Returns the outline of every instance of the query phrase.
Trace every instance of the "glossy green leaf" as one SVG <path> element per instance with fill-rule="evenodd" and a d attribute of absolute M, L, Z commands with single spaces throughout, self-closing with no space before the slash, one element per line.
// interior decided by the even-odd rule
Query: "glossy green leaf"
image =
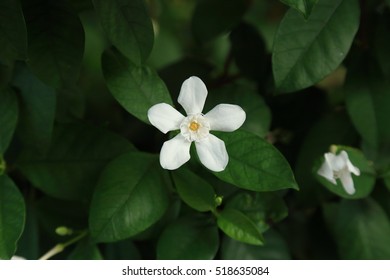
<path fill-rule="evenodd" d="M 328 206 L 325 207 L 325 215 L 329 227 L 337 244 L 339 253 L 342 259 L 362 259 L 366 260 L 379 259 L 390 259 L 390 225 L 388 217 L 382 208 L 372 199 L 366 199 L 353 201 L 349 200 L 344 200 L 338 205 L 332 207 Z"/>
<path fill-rule="evenodd" d="M 306 19 L 309 17 L 312 11 L 318 0 L 282 0 L 280 1 L 299 11 L 305 18 Z"/>
<path fill-rule="evenodd" d="M 357 59 L 354 65 L 351 66 L 348 72 L 345 88 L 347 110 L 355 127 L 363 139 L 371 146 L 376 149 L 390 141 L 389 111 L 390 105 L 390 96 L 388 93 L 390 90 L 390 84 L 382 75 L 377 65 L 371 60 Z"/>
<path fill-rule="evenodd" d="M 165 180 L 165 175 L 159 166 L 157 157 L 151 155 L 138 152 L 132 152 L 123 155 L 115 159 L 109 163 L 103 172 L 96 187 L 90 208 L 90 232 L 95 241 L 100 242 L 112 242 L 128 238 L 137 234 L 148 228 L 160 219 L 163 215 L 168 207 L 168 199 Z"/>
<path fill-rule="evenodd" d="M 102 0 L 92 0 L 96 11 L 99 16 L 101 23 L 108 37 L 115 47 L 119 49 L 123 54 L 135 64 L 139 65 L 145 62 L 149 55 L 153 46 L 154 36 L 152 23 L 147 13 L 144 0 L 114 0 L 110 1 Z"/>
<path fill-rule="evenodd" d="M 24 228 L 25 220 L 25 204 L 21 193 L 11 179 L 5 175 L 1 175 L 0 178 L 0 259 L 10 259 L 14 254 L 16 250 L 18 241 Z"/>
<path fill-rule="evenodd" d="M 23 66 L 16 69 L 16 73 L 14 77 L 13 83 L 20 90 L 19 124 L 17 132 L 21 142 L 24 146 L 32 149 L 39 153 L 44 153 L 50 144 L 53 129 L 56 106 L 56 93 L 54 89 L 46 85 L 33 75 L 27 67 Z"/>
<path fill-rule="evenodd" d="M 264 235 L 265 242 L 264 246 L 259 246 L 247 244 L 243 243 L 227 237 L 224 238 L 221 247 L 221 258 L 224 260 L 286 260 L 291 258 L 287 242 L 283 238 L 277 231 L 273 230 L 268 230 Z"/>
<path fill-rule="evenodd" d="M 71 260 L 102 260 L 103 258 L 101 254 L 99 249 L 95 243 L 93 243 L 91 239 L 87 237 L 79 241 L 73 251 L 69 254 L 68 259 Z"/>
<path fill-rule="evenodd" d="M 350 147 L 342 146 L 336 146 L 336 154 L 342 151 L 346 151 L 351 162 L 355 166 L 360 169 L 360 176 L 356 176 L 353 174 L 351 174 L 356 192 L 353 195 L 347 194 L 342 185 L 340 180 L 336 180 L 337 184 L 336 186 L 323 177 L 318 175 L 317 172 L 320 167 L 324 161 L 324 157 L 313 167 L 313 172 L 317 180 L 330 191 L 342 197 L 349 199 L 358 199 L 366 197 L 371 193 L 374 187 L 376 178 L 375 171 L 373 167 L 373 163 L 367 160 L 361 151 Z"/>
<path fill-rule="evenodd" d="M 15 59 L 25 59 L 27 51 L 27 33 L 23 13 L 21 7 L 20 2 L 15 0 L 2 0 L 0 3 L 0 60 L 9 61 Z"/>
<path fill-rule="evenodd" d="M 265 137 L 269 131 L 271 120 L 271 111 L 261 96 L 258 94 L 253 85 L 242 83 L 236 83 L 215 89 L 211 89 L 207 98 L 204 113 L 210 110 L 215 106 L 221 103 L 237 104 L 243 108 L 246 114 L 246 120 L 240 129 L 248 131 L 261 137 Z"/>
<path fill-rule="evenodd" d="M 228 1 L 220 0 L 203 0 L 197 2 L 192 20 L 192 30 L 196 39 L 200 41 L 209 41 L 220 35 L 227 32 L 239 22 L 249 7 L 250 2 L 245 0 L 232 0 Z"/>
<path fill-rule="evenodd" d="M 219 239 L 218 230 L 214 222 L 212 222 L 209 218 L 201 217 L 189 217 L 177 220 L 168 226 L 163 232 L 158 240 L 157 249 L 157 259 L 184 260 L 210 260 L 214 258 L 218 250 L 219 244 Z"/>
<path fill-rule="evenodd" d="M 276 148 L 263 139 L 250 133 L 243 131 L 235 131 L 237 132 L 224 134 L 220 133 L 217 134 L 225 143 L 229 156 L 229 162 L 225 170 L 214 174 L 220 179 L 233 184 L 241 188 L 256 191 L 272 191 L 289 188 L 298 189 L 294 176 L 287 161 Z"/>
<path fill-rule="evenodd" d="M 11 141 L 17 124 L 18 116 L 18 103 L 16 95 L 14 91 L 9 88 L 1 90 L 0 88 L 0 113 L 1 111 L 0 118 L 0 155 L 4 153 L 8 147 Z"/>
<path fill-rule="evenodd" d="M 218 227 L 228 236 L 234 239 L 248 244 L 257 245 L 263 245 L 264 239 L 261 233 L 257 227 L 254 223 L 248 216 L 237 210 L 232 208 L 226 208 L 218 215 L 217 220 Z"/>
<path fill-rule="evenodd" d="M 277 223 L 286 218 L 288 214 L 288 210 L 286 205 L 283 200 L 283 198 L 276 194 L 272 193 L 260 193 L 244 192 L 240 192 L 227 201 L 225 208 L 232 208 L 236 209 L 240 211 L 250 218 L 256 225 L 260 232 L 264 232 L 269 229 L 270 225 Z"/>
<path fill-rule="evenodd" d="M 212 186 L 205 180 L 201 177 L 189 170 L 184 168 L 180 168 L 180 169 L 173 171 L 172 174 L 176 188 L 179 195 L 182 200 L 191 207 L 200 212 L 211 211 L 215 210 L 215 197 L 216 195 Z"/>
<path fill-rule="evenodd" d="M 99 175 L 107 163 L 114 158 L 126 152 L 133 151 L 134 147 L 125 139 L 111 132 L 93 126 L 79 123 L 81 124 L 57 125 L 53 133 L 53 140 L 46 156 L 39 157 L 34 154 L 22 154 L 17 164 L 21 171 L 30 181 L 33 185 L 49 195 L 60 199 L 83 200 L 88 200 L 91 196 Z"/>
<path fill-rule="evenodd" d="M 26 17 L 28 35 L 28 63 L 34 73 L 43 81 L 49 85 L 58 88 L 64 85 L 75 83 L 79 76 L 84 49 L 84 31 L 80 19 L 67 7 L 67 3 L 63 1 L 46 1 L 34 0 L 25 5 L 24 10 Z"/>
<path fill-rule="evenodd" d="M 108 87 L 116 100 L 130 113 L 139 119 L 147 123 L 148 123 L 147 112 L 150 107 L 161 102 L 172 104 L 171 98 L 167 89 L 164 83 L 159 77 L 157 73 L 151 68 L 144 66 L 139 67 L 128 61 L 125 57 L 115 50 L 111 49 L 105 51 L 102 57 L 102 61 L 103 73 Z"/>
<path fill-rule="evenodd" d="M 349 51 L 356 33 L 358 29 L 360 16 L 358 0 L 318 0 L 307 22 L 297 11 L 292 9 L 287 12 L 281 23 L 275 36 L 272 59 L 273 72 L 276 86 L 280 92 L 290 92 L 299 90 L 313 85 L 318 82 L 331 73 L 340 65 Z"/>

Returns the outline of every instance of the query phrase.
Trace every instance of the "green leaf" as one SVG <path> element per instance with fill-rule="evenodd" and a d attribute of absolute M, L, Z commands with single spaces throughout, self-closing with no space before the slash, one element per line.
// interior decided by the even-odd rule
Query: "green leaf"
<path fill-rule="evenodd" d="M 15 0 L 2 0 L 0 3 L 0 60 L 4 60 L 9 62 L 14 59 L 25 59 L 27 51 L 27 33 L 24 19 L 23 14 L 21 7 L 20 2 Z"/>
<path fill-rule="evenodd" d="M 324 210 L 328 225 L 333 235 L 338 247 L 339 254 L 342 259 L 361 259 L 365 260 L 380 259 L 390 259 L 390 224 L 387 216 L 383 209 L 372 199 L 366 199 L 364 200 L 343 200 L 339 205 L 333 206 L 325 206 Z"/>
<path fill-rule="evenodd" d="M 93 0 L 94 7 L 100 19 L 102 26 L 111 42 L 129 59 L 136 65 L 140 65 L 146 61 L 153 47 L 154 36 L 152 23 L 147 13 L 144 0 L 114 0 L 110 1 L 102 0 Z"/>
<path fill-rule="evenodd" d="M 192 217 L 190 218 L 182 218 L 169 225 L 163 232 L 158 240 L 157 249 L 157 259 L 184 260 L 210 260 L 214 258 L 218 250 L 219 242 L 218 230 L 214 222 L 209 219 L 205 219 L 204 217 L 198 217 L 196 218 Z"/>
<path fill-rule="evenodd" d="M 46 156 L 40 157 L 29 153 L 22 154 L 21 158 L 17 161 L 17 165 L 23 174 L 30 180 L 33 185 L 49 195 L 60 199 L 81 200 L 85 201 L 90 198 L 100 173 L 108 162 L 114 158 L 126 152 L 133 151 L 134 147 L 125 139 L 111 132 L 85 124 L 81 124 L 57 125 L 53 133 L 53 140 Z"/>
<path fill-rule="evenodd" d="M 91 239 L 87 237 L 88 238 L 84 238 L 78 242 L 75 249 L 69 254 L 68 259 L 71 260 L 102 260 L 103 258 L 97 246 Z"/>
<path fill-rule="evenodd" d="M 374 187 L 376 178 L 375 175 L 375 171 L 373 167 L 373 163 L 367 160 L 361 151 L 350 147 L 342 146 L 335 146 L 337 154 L 343 150 L 346 151 L 352 164 L 358 168 L 361 172 L 360 176 L 356 176 L 353 174 L 351 174 L 356 192 L 353 195 L 347 194 L 342 185 L 340 180 L 336 180 L 337 184 L 336 186 L 323 177 L 317 174 L 317 172 L 320 167 L 325 160 L 323 156 L 318 164 L 314 165 L 313 172 L 317 180 L 330 191 L 344 198 L 351 199 L 358 199 L 367 197 L 372 191 Z"/>
<path fill-rule="evenodd" d="M 25 222 L 25 205 L 23 197 L 16 186 L 10 178 L 4 175 L 0 177 L 0 259 L 10 259 L 15 253 L 18 241 L 23 231 Z"/>
<path fill-rule="evenodd" d="M 306 18 L 304 19 L 308 19 L 314 7 L 318 1 L 319 0 L 282 0 L 280 1 L 286 4 L 300 12 Z"/>
<path fill-rule="evenodd" d="M 0 155 L 4 153 L 7 149 L 11 141 L 17 124 L 18 116 L 18 102 L 14 91 L 10 88 L 5 88 L 4 90 L 0 89 L 0 113 L 1 111 L 0 118 Z"/>
<path fill-rule="evenodd" d="M 264 138 L 268 134 L 271 122 L 271 111 L 261 96 L 252 85 L 244 83 L 235 83 L 216 89 L 211 89 L 207 99 L 204 113 L 210 110 L 215 106 L 221 103 L 237 104 L 243 108 L 246 114 L 246 120 L 240 129 L 250 132 Z"/>
<path fill-rule="evenodd" d="M 168 199 L 165 179 L 166 173 L 163 173 L 155 156 L 138 152 L 133 152 L 122 155 L 109 163 L 103 172 L 96 187 L 90 208 L 90 231 L 94 240 L 98 242 L 112 242 L 131 237 L 143 231 L 151 226 L 161 218 L 168 207 Z"/>
<path fill-rule="evenodd" d="M 363 139 L 376 150 L 382 145 L 387 145 L 390 140 L 390 127 L 388 123 L 389 117 L 388 113 L 390 106 L 390 96 L 388 93 L 390 90 L 390 84 L 382 75 L 378 67 L 371 59 L 359 58 L 356 57 L 355 64 L 349 67 L 345 88 L 347 110 L 355 127 Z"/>
<path fill-rule="evenodd" d="M 250 133 L 242 131 L 235 131 L 237 132 L 224 134 L 220 133 L 216 133 L 225 143 L 229 156 L 229 162 L 225 170 L 214 174 L 220 179 L 233 184 L 241 188 L 256 191 L 272 191 L 289 188 L 298 189 L 294 176 L 288 163 L 276 148 L 261 138 Z"/>
<path fill-rule="evenodd" d="M 340 64 L 348 53 L 359 26 L 360 12 L 357 0 L 319 0 L 313 10 L 311 15 L 307 21 L 296 11 L 292 9 L 287 12 L 280 25 L 275 37 L 272 59 L 273 72 L 276 86 L 281 92 L 291 92 L 306 88 L 315 84 L 334 71 Z"/>
<path fill-rule="evenodd" d="M 232 208 L 226 208 L 218 215 L 217 220 L 218 227 L 228 236 L 234 239 L 248 244 L 257 245 L 263 245 L 264 239 L 261 233 L 256 226 L 248 216 L 237 210 Z"/>
<path fill-rule="evenodd" d="M 185 168 L 180 168 L 180 169 L 173 171 L 172 174 L 177 191 L 181 199 L 187 204 L 191 207 L 198 211 L 202 212 L 211 211 L 215 210 L 215 197 L 216 195 L 212 186 L 205 180 L 189 170 Z"/>
<path fill-rule="evenodd" d="M 128 61 L 125 57 L 115 50 L 107 50 L 103 53 L 102 60 L 103 73 L 108 87 L 116 100 L 130 113 L 139 119 L 147 123 L 148 123 L 147 112 L 151 106 L 162 102 L 172 104 L 172 101 L 168 91 L 164 83 L 155 71 L 148 67 L 144 66 L 139 67 Z"/>
<path fill-rule="evenodd" d="M 35 0 L 28 3 L 24 9 L 27 25 L 28 35 L 28 63 L 34 73 L 43 81 L 49 85 L 58 88 L 64 85 L 72 84 L 76 82 L 79 76 L 84 50 L 84 31 L 80 20 L 77 15 L 72 12 L 64 1 L 47 1 Z"/>
<path fill-rule="evenodd" d="M 19 88 L 20 92 L 20 103 L 19 126 L 17 132 L 18 137 L 23 145 L 36 151 L 39 153 L 44 153 L 49 145 L 50 145 L 56 109 L 56 93 L 54 89 L 47 86 L 34 76 L 27 67 L 22 66 L 17 69 L 13 82 L 15 86 Z"/>
<path fill-rule="evenodd" d="M 209 41 L 220 35 L 227 32 L 239 22 L 249 7 L 250 5 L 250 1 L 244 0 L 232 0 L 228 1 L 220 0 L 203 0 L 197 2 L 192 20 L 192 30 L 196 39 L 200 41 Z"/>
<path fill-rule="evenodd" d="M 265 243 L 264 246 L 258 247 L 260 246 L 246 244 L 227 237 L 223 239 L 221 250 L 221 258 L 224 260 L 284 260 L 291 259 L 291 257 L 288 246 L 286 242 L 283 238 L 277 231 L 271 229 L 264 234 Z"/>
<path fill-rule="evenodd" d="M 113 243 L 106 243 L 103 251 L 104 259 L 109 260 L 140 260 L 141 258 L 140 254 L 137 248 L 132 241 L 128 239 L 128 240 L 121 241 Z"/>
<path fill-rule="evenodd" d="M 276 194 L 272 193 L 260 193 L 244 192 L 240 192 L 227 201 L 225 208 L 232 208 L 236 209 L 240 211 L 250 218 L 255 224 L 260 232 L 264 232 L 268 230 L 270 226 L 269 224 L 274 224 L 286 218 L 288 214 L 288 210 L 286 205 L 283 200 L 283 198 Z"/>

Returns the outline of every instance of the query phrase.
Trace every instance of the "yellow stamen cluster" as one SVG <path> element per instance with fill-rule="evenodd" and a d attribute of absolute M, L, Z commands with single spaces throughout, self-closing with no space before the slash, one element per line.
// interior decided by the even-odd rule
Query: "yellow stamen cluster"
<path fill-rule="evenodd" d="M 199 123 L 198 123 L 194 121 L 192 121 L 189 126 L 189 129 L 193 131 L 197 131 L 198 130 L 200 126 Z"/>

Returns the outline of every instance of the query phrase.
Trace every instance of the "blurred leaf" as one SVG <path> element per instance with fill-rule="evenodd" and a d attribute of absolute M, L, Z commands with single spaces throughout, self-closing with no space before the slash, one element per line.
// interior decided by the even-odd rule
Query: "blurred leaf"
<path fill-rule="evenodd" d="M 376 178 L 375 177 L 375 171 L 372 163 L 367 160 L 361 151 L 350 147 L 342 146 L 337 146 L 337 153 L 341 152 L 342 150 L 346 151 L 352 164 L 357 167 L 358 167 L 361 173 L 360 176 L 356 176 L 353 174 L 351 174 L 356 192 L 353 195 L 347 194 L 342 185 L 340 180 L 336 180 L 337 184 L 336 186 L 323 177 L 318 175 L 317 172 L 320 167 L 324 161 L 324 157 L 314 166 L 313 171 L 316 178 L 319 182 L 329 190 L 334 193 L 344 198 L 351 199 L 358 199 L 367 197 L 372 191 L 374 187 Z"/>
<path fill-rule="evenodd" d="M 266 53 L 265 44 L 262 38 L 259 33 L 255 27 L 249 24 L 245 23 L 241 23 L 233 29 L 229 36 L 231 44 L 231 48 L 234 59 L 237 65 L 240 70 L 245 76 L 250 78 L 256 81 L 265 81 L 265 73 L 268 60 L 267 61 Z"/>
<path fill-rule="evenodd" d="M 168 207 L 168 195 L 164 183 L 164 178 L 165 174 L 158 165 L 158 161 L 155 156 L 138 152 L 133 152 L 122 155 L 109 163 L 103 172 L 96 187 L 90 208 L 90 231 L 94 240 L 98 242 L 112 242 L 128 238 L 137 234 L 148 228 L 160 219 L 163 215 Z"/>
<path fill-rule="evenodd" d="M 192 20 L 192 30 L 196 39 L 200 41 L 209 41 L 222 34 L 227 32 L 239 22 L 249 7 L 251 2 L 247 0 L 232 0 L 228 1 L 220 0 L 202 0 L 197 2 Z"/>
<path fill-rule="evenodd" d="M 288 11 L 281 23 L 275 36 L 272 60 L 273 64 L 273 71 L 276 87 L 282 92 L 291 92 L 306 88 L 315 84 L 334 71 L 340 64 L 348 53 L 359 26 L 360 11 L 357 0 L 318 0 L 311 15 L 307 21 L 296 11 L 292 9 Z"/>
<path fill-rule="evenodd" d="M 20 66 L 16 71 L 13 82 L 20 90 L 20 103 L 19 126 L 17 132 L 18 137 L 23 145 L 34 150 L 38 153 L 44 153 L 50 144 L 53 128 L 56 106 L 56 93 L 54 89 L 44 84 L 31 73 L 28 68 L 24 66 Z"/>
<path fill-rule="evenodd" d="M 147 123 L 149 123 L 147 116 L 147 112 L 152 105 L 163 102 L 170 104 L 172 104 L 171 98 L 167 89 L 164 83 L 159 77 L 157 73 L 152 69 L 145 66 L 138 67 L 124 57 L 118 51 L 111 49 L 103 52 L 102 61 L 103 73 L 108 87 L 115 98 L 127 111 L 139 119 Z"/>
<path fill-rule="evenodd" d="M 277 231 L 271 229 L 264 234 L 265 243 L 264 246 L 259 246 L 246 244 L 227 237 L 224 238 L 222 243 L 221 250 L 221 258 L 224 260 L 284 260 L 291 259 L 291 257 L 288 246 L 286 242 L 283 238 Z"/>
<path fill-rule="evenodd" d="M 246 114 L 246 120 L 240 129 L 248 131 L 261 137 L 264 137 L 268 134 L 271 122 L 271 111 L 261 96 L 256 91 L 253 85 L 243 83 L 236 83 L 215 89 L 211 89 L 207 99 L 204 113 L 210 110 L 215 106 L 221 103 L 225 103 L 236 104 L 242 107 Z"/>
<path fill-rule="evenodd" d="M 390 259 L 390 224 L 387 216 L 383 209 L 372 199 L 366 199 L 364 200 L 344 200 L 338 205 L 332 207 L 327 205 L 324 209 L 328 225 L 333 234 L 338 247 L 339 254 L 342 259 L 361 259 L 365 260 L 382 259 Z"/>
<path fill-rule="evenodd" d="M 81 124 L 57 125 L 53 134 L 53 140 L 46 156 L 42 157 L 38 157 L 34 154 L 22 154 L 22 157 L 18 160 L 17 165 L 25 176 L 30 180 L 33 185 L 49 195 L 61 199 L 80 200 L 87 201 L 91 196 L 99 175 L 107 163 L 114 158 L 126 152 L 135 150 L 130 142 L 120 136 L 108 131 L 88 125 L 80 123 Z"/>
<path fill-rule="evenodd" d="M 217 217 L 217 223 L 219 228 L 228 236 L 234 239 L 248 244 L 257 245 L 263 245 L 264 239 L 261 233 L 258 229 L 254 223 L 248 216 L 237 210 L 232 208 L 225 208 Z"/>
<path fill-rule="evenodd" d="M 113 243 L 108 243 L 104 245 L 105 250 L 103 250 L 104 259 L 109 260 L 140 260 L 141 258 L 140 254 L 137 248 L 131 240 L 123 240 L 125 241 L 121 241 Z"/>
<path fill-rule="evenodd" d="M 27 199 L 26 204 L 26 219 L 25 226 L 23 230 L 22 234 L 18 242 L 17 250 L 15 255 L 22 256 L 28 260 L 37 260 L 40 256 L 41 253 L 40 248 L 41 243 L 39 239 L 40 238 L 40 234 L 37 216 L 36 210 L 33 203 L 29 203 Z"/>
<path fill-rule="evenodd" d="M 96 244 L 92 242 L 90 238 L 86 237 L 79 241 L 76 246 L 74 250 L 69 254 L 68 259 L 71 260 L 102 260 L 103 258 Z"/>
<path fill-rule="evenodd" d="M 390 27 L 389 13 L 384 13 L 386 14 L 380 16 L 375 26 L 373 45 L 373 53 L 375 56 L 382 71 L 387 79 L 390 80 L 390 52 L 388 51 L 390 48 L 390 40 L 387 35 Z M 390 3 L 390 0 L 387 1 Z"/>
<path fill-rule="evenodd" d="M 11 141 L 17 124 L 18 116 L 18 103 L 15 92 L 10 88 L 5 88 L 4 90 L 0 89 L 0 149 L 0 155 L 4 153 L 7 149 Z"/>
<path fill-rule="evenodd" d="M 210 260 L 214 258 L 218 250 L 219 244 L 219 239 L 217 227 L 215 225 L 211 220 L 199 217 L 197 218 L 192 217 L 190 218 L 182 218 L 169 225 L 163 232 L 158 240 L 157 249 L 157 259 L 184 260 Z"/>
<path fill-rule="evenodd" d="M 76 119 L 82 119 L 85 113 L 86 105 L 85 98 L 84 94 L 78 86 L 63 88 L 57 91 L 57 101 L 56 120 L 60 122 L 70 122 Z"/>
<path fill-rule="evenodd" d="M 23 231 L 25 222 L 25 204 L 22 196 L 17 187 L 11 179 L 5 175 L 1 175 L 0 178 L 0 244 L 0 259 L 10 259 L 14 254 L 16 250 L 18 241 Z"/>
<path fill-rule="evenodd" d="M 206 181 L 201 177 L 196 175 L 196 174 L 185 168 L 180 168 L 180 169 L 173 171 L 172 174 L 177 191 L 181 199 L 187 204 L 191 207 L 200 212 L 213 211 L 215 208 L 215 197 L 216 195 L 212 186 Z"/>
<path fill-rule="evenodd" d="M 233 208 L 239 210 L 251 219 L 257 227 L 259 231 L 263 233 L 269 229 L 269 224 L 274 224 L 286 218 L 288 214 L 288 210 L 283 198 L 278 195 L 274 193 L 260 193 L 240 192 L 234 196 L 226 203 L 225 208 Z"/>
<path fill-rule="evenodd" d="M 49 85 L 58 88 L 62 86 L 75 83 L 79 76 L 84 49 L 84 31 L 80 19 L 68 7 L 66 2 L 62 1 L 48 1 L 34 0 L 25 5 L 24 10 L 26 17 L 28 36 L 28 63 L 34 73 L 43 81 Z"/>
<path fill-rule="evenodd" d="M 110 1 L 102 0 L 93 0 L 94 7 L 100 19 L 102 25 L 108 37 L 113 44 L 117 48 L 129 59 L 136 65 L 141 65 L 146 61 L 153 47 L 154 36 L 152 23 L 147 13 L 144 0 L 114 0 Z"/>
<path fill-rule="evenodd" d="M 241 188 L 256 191 L 272 191 L 289 188 L 298 189 L 294 176 L 288 163 L 277 149 L 263 139 L 250 133 L 242 131 L 235 131 L 237 132 L 224 134 L 216 133 L 225 143 L 229 156 L 229 162 L 225 170 L 214 174 L 220 179 L 233 184 Z"/>
<path fill-rule="evenodd" d="M 20 59 L 22 60 L 26 58 L 27 48 L 27 33 L 23 13 L 21 7 L 20 2 L 16 0 L 2 0 L 0 3 L 0 60 L 4 60 L 10 62 L 15 59 Z"/>
<path fill-rule="evenodd" d="M 318 0 L 282 0 L 280 1 L 286 4 L 300 12 L 301 12 L 305 19 L 308 19 L 312 11 Z"/>
<path fill-rule="evenodd" d="M 364 57 L 360 58 L 355 57 L 355 64 L 349 68 L 345 87 L 346 100 L 346 104 L 348 112 L 354 125 L 361 136 L 369 145 L 376 149 L 390 141 L 389 111 L 390 105 L 390 95 L 388 94 L 390 90 L 390 83 L 384 78 L 379 69 L 373 60 Z"/>

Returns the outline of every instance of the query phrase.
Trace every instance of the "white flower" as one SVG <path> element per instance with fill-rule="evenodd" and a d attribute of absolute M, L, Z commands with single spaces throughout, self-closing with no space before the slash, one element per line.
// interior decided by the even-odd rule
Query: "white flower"
<path fill-rule="evenodd" d="M 209 133 L 212 130 L 230 132 L 239 128 L 245 122 L 246 114 L 239 105 L 223 104 L 218 105 L 206 114 L 202 114 L 203 109 L 207 95 L 207 89 L 202 80 L 197 77 L 193 76 L 183 82 L 178 99 L 178 101 L 187 113 L 187 117 L 184 116 L 169 104 L 164 103 L 160 103 L 153 106 L 148 110 L 148 116 L 150 123 L 164 133 L 174 130 L 180 130 L 180 133 L 163 144 L 160 154 L 160 163 L 163 168 L 171 170 L 178 168 L 190 159 L 190 144 L 194 141 L 200 161 L 209 169 L 216 172 L 224 170 L 229 160 L 224 142 L 215 136 Z"/>
<path fill-rule="evenodd" d="M 325 160 L 320 168 L 317 173 L 325 178 L 333 184 L 337 185 L 336 179 L 340 179 L 342 185 L 346 192 L 351 195 L 355 193 L 354 183 L 352 177 L 351 172 L 357 176 L 361 175 L 360 174 L 360 170 L 352 164 L 349 159 L 348 155 L 345 151 L 341 151 L 340 154 L 336 155 L 332 153 L 325 153 L 324 158 L 325 156 Z"/>

